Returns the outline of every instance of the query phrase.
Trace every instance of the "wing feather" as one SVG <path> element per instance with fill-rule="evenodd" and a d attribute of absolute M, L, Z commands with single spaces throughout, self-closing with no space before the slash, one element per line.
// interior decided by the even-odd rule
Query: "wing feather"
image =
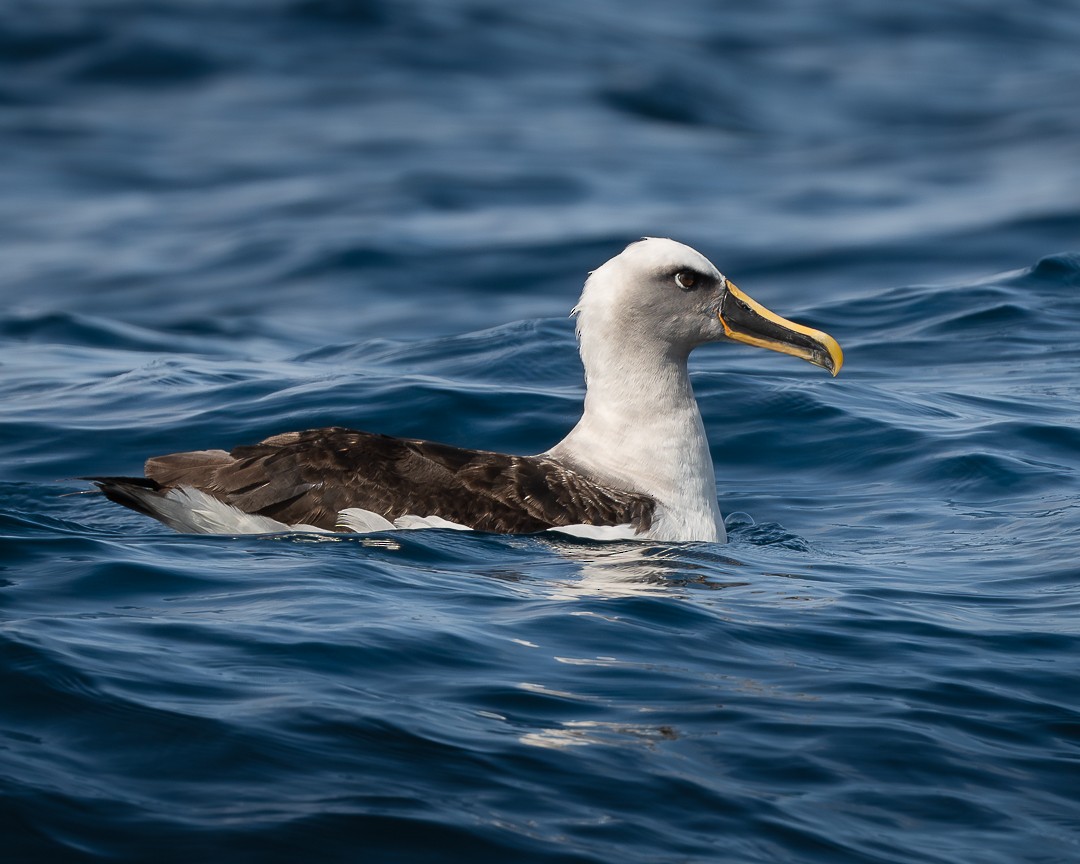
<path fill-rule="evenodd" d="M 146 477 L 163 487 L 192 486 L 239 509 L 290 524 L 308 524 L 334 531 L 341 510 L 359 508 L 379 514 L 390 521 L 406 516 L 437 517 L 480 530 L 504 533 L 530 533 L 567 525 L 633 525 L 640 533 L 650 528 L 655 502 L 649 496 L 602 485 L 546 456 L 518 456 L 459 448 L 443 444 L 334 427 L 272 436 L 257 444 L 237 447 L 228 453 L 216 450 L 186 452 L 151 458 L 146 465 Z"/>

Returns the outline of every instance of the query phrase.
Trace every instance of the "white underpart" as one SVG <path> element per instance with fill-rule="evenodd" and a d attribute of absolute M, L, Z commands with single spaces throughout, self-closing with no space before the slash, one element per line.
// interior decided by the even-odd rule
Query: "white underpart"
<path fill-rule="evenodd" d="M 374 512 L 360 508 L 350 508 L 339 511 L 336 523 L 337 530 L 343 532 L 367 533 L 394 529 L 394 524 L 381 515 Z"/>
<path fill-rule="evenodd" d="M 654 273 L 648 261 L 625 261 L 634 246 L 592 274 L 576 310 L 579 316 L 578 333 L 587 386 L 583 416 L 572 431 L 547 453 L 598 481 L 648 494 L 659 502 L 650 531 L 636 539 L 725 542 L 726 533 L 717 502 L 714 468 L 700 412 L 689 379 L 687 362 L 691 349 L 705 340 L 692 333 L 680 342 L 682 319 L 678 310 L 665 315 L 662 297 L 657 303 L 634 303 L 635 276 Z M 640 244 L 639 255 L 663 255 L 665 261 L 682 256 L 699 271 L 719 273 L 703 256 L 675 242 L 653 240 Z M 642 319 L 641 308 L 658 317 L 659 323 Z"/>
<path fill-rule="evenodd" d="M 640 540 L 644 539 L 631 524 L 613 525 L 615 526 L 584 524 L 577 524 L 573 525 L 550 527 L 547 532 L 562 534 L 580 538 L 605 541 L 618 540 Z"/>
<path fill-rule="evenodd" d="M 151 492 L 132 491 L 158 513 L 161 520 L 176 530 L 185 533 L 212 534 L 260 534 L 298 531 L 305 532 L 328 533 L 323 529 L 308 524 L 290 525 L 268 517 L 247 513 L 192 487 L 177 487 L 168 491 L 165 495 Z"/>
<path fill-rule="evenodd" d="M 428 528 L 445 528 L 457 530 L 473 530 L 468 526 L 456 523 L 435 515 L 425 516 L 406 514 L 391 521 L 379 514 L 362 508 L 348 508 L 339 512 L 336 527 L 339 532 L 366 533 L 399 530 L 416 530 Z"/>
<path fill-rule="evenodd" d="M 149 490 L 130 490 L 148 507 L 156 512 L 161 521 L 181 533 L 238 535 L 245 534 L 273 534 L 293 532 L 327 534 L 331 531 L 306 523 L 290 524 L 264 516 L 248 513 L 192 487 L 176 487 L 163 495 Z M 340 532 L 361 533 L 432 528 L 449 528 L 459 530 L 471 530 L 469 527 L 434 516 L 405 515 L 391 522 L 377 513 L 359 508 L 349 508 L 338 513 L 337 528 Z"/>
<path fill-rule="evenodd" d="M 445 519 L 436 515 L 422 516 L 407 514 L 394 520 L 394 527 L 401 530 L 415 530 L 429 528 L 443 528 L 468 531 L 474 530 L 468 526 Z"/>

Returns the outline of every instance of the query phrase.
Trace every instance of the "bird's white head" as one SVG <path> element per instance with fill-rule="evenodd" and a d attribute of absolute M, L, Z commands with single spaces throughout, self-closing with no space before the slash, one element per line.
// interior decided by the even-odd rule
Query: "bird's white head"
<path fill-rule="evenodd" d="M 784 319 L 752 300 L 725 277 L 707 258 L 688 246 L 669 239 L 645 238 L 632 244 L 590 274 L 574 312 L 578 317 L 578 335 L 587 368 L 590 356 L 602 352 L 601 345 L 623 345 L 629 350 L 665 355 L 672 359 L 684 359 L 694 347 L 711 341 L 734 340 L 797 356 L 836 374 L 842 365 L 843 355 L 837 342 L 825 333 Z"/>

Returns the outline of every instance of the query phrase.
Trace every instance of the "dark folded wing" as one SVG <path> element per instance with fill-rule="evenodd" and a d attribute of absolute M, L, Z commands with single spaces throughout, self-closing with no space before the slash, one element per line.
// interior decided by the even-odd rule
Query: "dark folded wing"
<path fill-rule="evenodd" d="M 514 456 L 339 428 L 329 428 L 276 435 L 258 444 L 225 450 L 197 451 L 152 458 L 146 462 L 146 476 L 164 488 L 188 484 L 246 512 L 266 516 L 290 525 L 307 524 L 334 530 L 340 510 L 361 507 L 391 520 L 405 515 L 436 516 L 480 530 L 504 533 L 525 533 L 574 524 L 614 525 L 631 524 L 640 532 L 650 527 L 655 502 L 647 496 L 598 484 L 548 457 Z"/>

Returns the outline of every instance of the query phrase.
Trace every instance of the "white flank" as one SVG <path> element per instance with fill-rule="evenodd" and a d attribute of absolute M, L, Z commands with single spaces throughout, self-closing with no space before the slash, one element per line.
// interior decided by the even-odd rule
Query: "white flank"
<path fill-rule="evenodd" d="M 390 530 L 394 530 L 394 524 L 375 512 L 360 508 L 348 508 L 338 512 L 336 523 L 337 532 L 367 533 Z"/>
<path fill-rule="evenodd" d="M 605 541 L 618 540 L 642 540 L 649 539 L 648 535 L 638 534 L 632 524 L 625 524 L 613 526 L 583 524 L 574 524 L 576 525 L 557 526 L 547 529 L 548 532 L 557 533 L 580 538 Z"/>
<path fill-rule="evenodd" d="M 158 518 L 176 530 L 185 533 L 212 534 L 259 534 L 291 532 L 331 533 L 317 527 L 305 524 L 291 525 L 263 516 L 246 513 L 199 490 L 191 487 L 178 487 L 168 491 L 164 496 L 148 491 L 132 490 L 144 503 L 158 514 Z"/>
<path fill-rule="evenodd" d="M 348 508 L 339 512 L 336 525 L 338 532 L 366 533 L 401 530 L 416 530 L 428 528 L 447 528 L 468 531 L 472 529 L 468 526 L 453 522 L 434 515 L 424 517 L 408 514 L 391 521 L 379 514 L 362 508 Z"/>
<path fill-rule="evenodd" d="M 423 517 L 416 515 L 408 514 L 394 520 L 394 527 L 403 530 L 414 530 L 428 528 L 446 528 L 456 530 L 469 531 L 473 529 L 468 526 L 450 521 L 435 515 Z"/>

